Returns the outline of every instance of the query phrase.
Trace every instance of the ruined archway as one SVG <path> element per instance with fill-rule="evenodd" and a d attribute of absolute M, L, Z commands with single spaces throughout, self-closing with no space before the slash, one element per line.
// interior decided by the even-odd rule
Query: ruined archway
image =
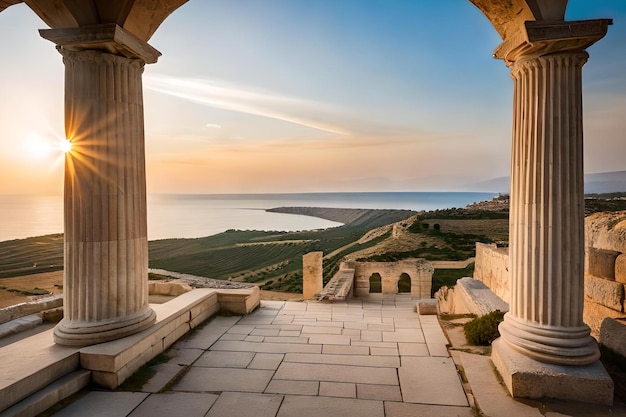
<path fill-rule="evenodd" d="M 412 284 L 410 275 L 406 273 L 402 273 L 398 281 L 398 293 L 411 293 L 411 286 Z"/>
<path fill-rule="evenodd" d="M 382 293 L 382 279 L 380 274 L 376 272 L 369 277 L 369 293 Z"/>

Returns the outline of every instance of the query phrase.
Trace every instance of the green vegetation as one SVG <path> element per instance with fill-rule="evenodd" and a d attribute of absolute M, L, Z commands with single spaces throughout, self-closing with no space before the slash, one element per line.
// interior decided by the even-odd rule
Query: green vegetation
<path fill-rule="evenodd" d="M 4 288 L 9 292 L 15 293 L 26 296 L 30 296 L 47 295 L 51 293 L 47 290 L 36 287 L 33 289 L 18 289 L 12 288 L 8 289 Z"/>
<path fill-rule="evenodd" d="M 431 297 L 443 286 L 451 287 L 455 285 L 457 280 L 464 277 L 473 277 L 475 263 L 470 263 L 466 268 L 462 269 L 435 269 L 432 279 Z"/>
<path fill-rule="evenodd" d="M 496 210 L 466 209 L 456 208 L 419 213 L 412 224 L 397 236 L 391 237 L 391 231 L 363 243 L 357 243 L 368 231 L 403 220 L 418 213 L 405 210 L 373 210 L 294 208 L 280 208 L 272 211 L 314 215 L 344 222 L 345 225 L 323 230 L 292 232 L 229 230 L 218 235 L 195 239 L 168 239 L 149 242 L 150 267 L 170 270 L 218 279 L 255 283 L 264 289 L 281 291 L 300 292 L 302 288 L 302 255 L 312 251 L 321 251 L 328 257 L 324 259 L 324 275 L 325 283 L 335 274 L 341 261 L 350 254 L 375 247 L 364 255 L 351 257 L 356 260 L 387 262 L 419 257 L 429 260 L 464 260 L 475 256 L 475 242 L 496 243 L 500 246 L 508 246 L 508 211 L 505 204 Z M 40 237 L 0 242 L 0 278 L 61 270 L 63 266 L 63 234 L 54 234 Z M 586 198 L 586 212 L 626 209 L 626 193 L 616 193 L 608 195 L 591 195 Z M 433 279 L 433 292 L 443 285 L 452 286 L 460 277 L 473 275 L 473 264 L 462 270 L 436 270 Z M 156 274 L 150 274 L 150 279 L 164 279 Z"/>
<path fill-rule="evenodd" d="M 63 269 L 63 234 L 53 234 L 44 236 L 0 242 L 0 278 L 47 272 L 57 271 Z"/>
<path fill-rule="evenodd" d="M 478 317 L 469 322 L 464 325 L 464 334 L 469 344 L 481 346 L 488 346 L 496 339 L 500 336 L 498 329 L 498 325 L 503 321 L 505 313 L 499 310 L 495 310 L 480 317 Z"/>
<path fill-rule="evenodd" d="M 165 269 L 218 279 L 226 279 L 260 284 L 262 289 L 295 292 L 302 292 L 302 255 L 314 251 L 321 251 L 325 254 L 329 254 L 357 241 L 370 230 L 406 219 L 416 213 L 404 210 L 361 210 L 359 216 L 354 216 L 351 222 L 343 226 L 322 230 L 299 232 L 238 231 L 232 230 L 210 237 L 195 239 L 172 239 L 149 242 L 150 267 Z M 390 237 L 390 232 L 367 242 L 353 245 L 324 260 L 324 276 L 327 281 L 337 270 L 341 259 L 349 253 L 373 246 Z"/>

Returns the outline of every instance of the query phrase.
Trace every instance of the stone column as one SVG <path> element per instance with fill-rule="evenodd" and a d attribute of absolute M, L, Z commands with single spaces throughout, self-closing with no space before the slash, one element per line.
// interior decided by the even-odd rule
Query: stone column
<path fill-rule="evenodd" d="M 504 43 L 495 53 L 511 64 L 514 83 L 514 106 L 511 181 L 510 237 L 510 310 L 500 328 L 501 338 L 494 343 L 493 359 L 514 396 L 567 398 L 584 401 L 583 396 L 567 382 L 556 384 L 546 374 L 563 372 L 561 382 L 577 373 L 561 365 L 590 366 L 600 374 L 604 371 L 598 361 L 600 354 L 589 328 L 582 320 L 584 281 L 584 198 L 583 169 L 582 84 L 582 67 L 589 57 L 584 49 L 605 35 L 608 21 L 598 21 L 557 23 L 527 22 L 523 33 Z M 602 391 L 608 381 L 602 377 L 597 391 L 586 385 L 592 401 L 605 402 L 612 401 L 612 391 Z M 562 368 L 535 366 L 532 361 L 558 365 Z M 536 382 L 528 375 L 530 368 L 538 370 Z M 519 369 L 520 355 L 531 360 Z M 525 373 L 526 382 L 515 381 Z"/>
<path fill-rule="evenodd" d="M 146 44 L 116 26 L 107 25 L 88 29 L 57 29 L 42 31 L 42 36 L 57 43 L 65 65 L 65 133 L 73 145 L 65 160 L 64 217 L 65 232 L 64 259 L 64 318 L 54 330 L 55 342 L 65 345 L 90 345 L 120 338 L 149 328 L 157 317 L 148 304 L 147 268 L 148 260 L 143 103 L 141 77 L 145 62 L 155 62 L 159 54 Z"/>

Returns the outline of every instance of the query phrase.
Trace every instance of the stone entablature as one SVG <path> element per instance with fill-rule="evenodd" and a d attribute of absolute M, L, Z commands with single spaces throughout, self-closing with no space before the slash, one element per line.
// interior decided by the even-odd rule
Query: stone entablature
<path fill-rule="evenodd" d="M 431 298 L 432 278 L 434 271 L 432 263 L 420 258 L 416 258 L 392 262 L 343 262 L 339 269 L 354 269 L 354 297 L 368 297 L 370 292 L 370 277 L 376 273 L 381 275 L 382 294 L 394 294 L 398 293 L 398 282 L 403 274 L 407 274 L 410 278 L 411 282 L 411 296 L 415 298 Z"/>

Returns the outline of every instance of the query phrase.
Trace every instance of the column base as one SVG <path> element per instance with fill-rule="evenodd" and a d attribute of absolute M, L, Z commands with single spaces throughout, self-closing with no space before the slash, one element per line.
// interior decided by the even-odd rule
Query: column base
<path fill-rule="evenodd" d="M 596 340 L 591 337 L 589 327 L 585 325 L 577 327 L 564 327 L 544 325 L 538 325 L 517 319 L 509 312 L 504 317 L 504 321 L 500 324 L 499 329 L 502 339 L 508 343 L 510 348 L 514 349 L 526 356 L 538 361 L 560 365 L 569 365 L 580 366 L 595 363 L 601 357 Z"/>
<path fill-rule="evenodd" d="M 598 360 L 590 365 L 571 366 L 550 364 L 532 359 L 511 348 L 505 341 L 500 338 L 492 343 L 492 361 L 501 375 L 512 397 L 535 399 L 548 398 L 606 405 L 613 405 L 614 388 L 613 381 Z"/>
<path fill-rule="evenodd" d="M 53 334 L 54 342 L 61 345 L 72 346 L 87 346 L 106 342 L 122 338 L 142 331 L 152 326 L 156 320 L 156 313 L 150 308 L 149 308 L 135 315 L 95 322 L 82 322 L 74 321 L 64 318 L 55 328 Z"/>

